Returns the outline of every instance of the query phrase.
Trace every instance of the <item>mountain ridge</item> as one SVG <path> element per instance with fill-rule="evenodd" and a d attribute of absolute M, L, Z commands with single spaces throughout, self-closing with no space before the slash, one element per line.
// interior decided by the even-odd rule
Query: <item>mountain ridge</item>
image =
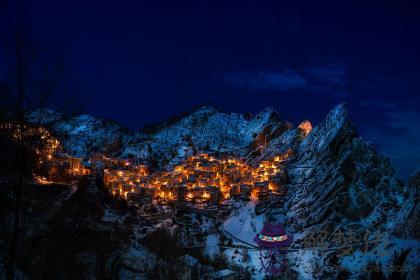
<path fill-rule="evenodd" d="M 254 226 L 247 228 L 246 236 L 255 236 L 263 223 L 281 223 L 293 237 L 292 251 L 288 254 L 289 268 L 298 273 L 301 279 L 331 279 L 337 277 L 337 263 L 356 277 L 363 277 L 363 272 L 372 261 L 378 263 L 384 273 L 389 275 L 393 272 L 388 265 L 396 253 L 417 245 L 418 231 L 418 193 L 420 172 L 415 173 L 407 185 L 396 177 L 390 161 L 385 155 L 378 153 L 373 145 L 360 137 L 348 114 L 345 104 L 339 104 L 328 113 L 323 121 L 313 128 L 309 121 L 304 121 L 296 127 L 281 119 L 273 109 L 266 109 L 251 118 L 235 113 L 223 113 L 205 106 L 152 134 L 146 135 L 121 129 L 118 125 L 84 115 L 54 125 L 57 132 L 64 132 L 71 140 L 61 139 L 65 145 L 73 145 L 72 141 L 84 146 L 89 141 L 94 141 L 93 146 L 102 147 L 116 135 L 120 138 L 120 147 L 114 151 L 116 156 L 140 158 L 146 160 L 157 159 L 157 169 L 170 169 L 181 162 L 191 153 L 205 151 L 225 152 L 246 158 L 249 164 L 253 165 L 289 151 L 292 156 L 285 164 L 287 181 L 284 186 L 288 193 L 282 198 L 259 202 L 251 207 L 246 201 L 236 212 L 250 215 L 238 215 L 238 222 Z M 321 242 L 317 236 L 324 234 L 333 250 L 324 252 L 302 248 L 309 237 Z M 373 242 L 379 232 L 382 239 L 365 248 L 347 240 L 337 241 L 333 236 L 338 232 L 355 235 L 361 240 Z M 247 264 L 230 261 L 236 265 L 259 266 L 258 253 L 249 252 L 250 260 Z M 416 258 L 418 251 L 407 256 L 406 265 L 418 266 Z M 349 249 L 344 256 L 339 249 L 341 245 Z M 90 147 L 75 151 L 82 154 Z M 255 273 L 252 279 L 262 279 Z M 388 256 L 380 256 L 379 252 L 384 252 Z M 230 218 L 235 221 L 235 213 Z M 245 240 L 241 235 L 236 237 Z"/>
<path fill-rule="evenodd" d="M 209 150 L 217 152 L 230 152 L 238 155 L 238 149 L 241 155 L 247 148 L 258 134 L 262 133 L 268 125 L 272 129 L 277 123 L 283 123 L 278 113 L 271 108 L 266 108 L 254 116 L 247 116 L 236 113 L 224 113 L 212 106 L 205 105 L 184 114 L 173 122 L 164 122 L 153 132 L 144 133 L 140 130 L 130 130 L 126 127 L 116 122 L 86 114 L 80 114 L 64 118 L 60 114 L 50 110 L 45 110 L 41 112 L 33 112 L 27 119 L 33 122 L 39 119 L 43 119 L 42 124 L 47 125 L 62 142 L 65 151 L 74 156 L 81 157 L 88 157 L 93 153 L 100 152 L 123 158 L 134 157 L 146 160 L 153 155 L 163 156 L 165 163 L 170 162 L 173 157 L 180 156 L 180 149 L 189 148 L 194 148 L 198 150 Z M 112 151 L 107 151 L 106 146 L 118 146 Z M 160 163 L 160 167 L 164 168 L 164 163 Z"/>

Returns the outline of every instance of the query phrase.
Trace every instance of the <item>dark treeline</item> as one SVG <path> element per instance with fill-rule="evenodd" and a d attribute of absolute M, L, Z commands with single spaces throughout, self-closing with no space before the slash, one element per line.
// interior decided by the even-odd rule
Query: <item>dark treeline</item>
<path fill-rule="evenodd" d="M 41 152 L 47 143 L 40 128 L 44 121 L 43 109 L 52 107 L 60 110 L 69 106 L 71 97 L 64 95 L 63 89 L 65 73 L 65 60 L 63 55 L 58 55 L 59 51 L 51 48 L 44 42 L 34 37 L 28 25 L 14 23 L 6 27 L 2 26 L 1 32 L 0 57 L 4 58 L 0 79 L 0 172 L 1 195 L 0 220 L 1 225 L 0 236 L 1 240 L 0 263 L 6 279 L 20 278 L 16 271 L 24 271 L 24 267 L 18 267 L 26 249 L 24 245 L 30 235 L 35 232 L 31 225 L 34 221 L 29 213 L 33 210 L 34 204 L 38 199 L 33 192 L 33 174 L 38 173 L 37 164 L 41 156 Z M 31 122 L 28 122 L 28 115 L 32 115 Z"/>

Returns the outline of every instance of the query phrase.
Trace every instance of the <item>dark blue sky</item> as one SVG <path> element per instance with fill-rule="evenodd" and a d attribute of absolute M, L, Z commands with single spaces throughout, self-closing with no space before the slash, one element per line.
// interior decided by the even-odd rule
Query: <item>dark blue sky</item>
<path fill-rule="evenodd" d="M 227 112 L 257 112 L 267 106 L 274 106 L 285 119 L 297 123 L 305 118 L 317 123 L 336 104 L 343 101 L 347 103 L 351 115 L 361 135 L 375 143 L 379 149 L 390 155 L 401 175 L 406 176 L 420 165 L 420 69 L 420 6 L 417 1 L 356 1 L 280 1 L 195 1 L 179 3 L 179 1 L 74 1 L 20 0 L 0 5 L 4 22 L 13 17 L 17 5 L 37 36 L 66 49 L 72 90 L 83 93 L 83 100 L 88 101 L 84 108 L 88 113 L 116 120 L 132 128 L 159 121 L 200 104 L 212 104 Z"/>

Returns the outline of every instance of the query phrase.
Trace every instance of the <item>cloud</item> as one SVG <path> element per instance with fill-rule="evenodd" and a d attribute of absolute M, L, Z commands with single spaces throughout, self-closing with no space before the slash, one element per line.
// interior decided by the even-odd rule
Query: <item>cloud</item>
<path fill-rule="evenodd" d="M 365 131 L 365 137 L 376 145 L 377 145 L 379 149 L 390 157 L 399 175 L 407 178 L 412 173 L 417 169 L 420 168 L 420 145 L 417 144 L 420 143 L 420 112 L 408 109 L 406 110 L 397 110 L 384 112 L 381 119 L 383 119 L 382 123 L 374 123 L 367 125 L 363 128 Z"/>
<path fill-rule="evenodd" d="M 388 119 L 386 123 L 391 128 L 405 131 L 405 132 L 416 136 L 420 136 L 420 112 L 416 111 L 395 111 L 391 112 L 386 112 L 385 115 Z"/>
<path fill-rule="evenodd" d="M 267 71 L 254 73 L 250 72 L 242 72 L 230 74 L 226 75 L 224 79 L 225 82 L 232 85 L 236 87 L 247 88 L 255 90 L 271 90 L 288 91 L 294 89 L 301 88 L 305 88 L 307 85 L 306 80 L 300 75 L 296 72 L 290 69 L 285 70 L 280 72 L 275 72 Z"/>
<path fill-rule="evenodd" d="M 378 98 L 373 98 L 375 99 L 370 99 L 364 100 L 360 103 L 362 107 L 375 108 L 383 110 L 394 110 L 396 109 L 398 104 L 400 104 L 401 103 L 393 102 L 385 102 L 382 100 Z"/>
<path fill-rule="evenodd" d="M 352 93 L 353 89 L 351 88 L 347 73 L 347 70 L 344 65 L 340 64 L 330 64 L 326 65 L 316 65 L 305 67 L 303 71 L 304 75 L 308 82 L 308 89 L 310 90 L 332 94 L 339 97 L 346 96 Z M 354 88 L 355 83 L 352 83 Z"/>
<path fill-rule="evenodd" d="M 305 89 L 309 91 L 328 93 L 334 96 L 342 97 L 348 95 L 350 92 L 349 82 L 347 78 L 347 72 L 344 66 L 338 64 L 336 65 L 331 64 L 329 65 L 317 65 L 308 67 L 304 67 L 298 71 L 288 68 L 281 71 L 238 72 L 230 73 L 224 77 L 224 82 L 235 87 L 251 89 L 252 90 L 264 90 L 287 91 L 295 89 Z"/>
<path fill-rule="evenodd" d="M 305 71 L 308 77 L 312 79 L 312 82 L 317 83 L 344 87 L 348 85 L 347 76 L 347 71 L 343 65 L 336 64 L 334 65 L 330 64 L 325 66 L 318 66 L 306 67 Z"/>

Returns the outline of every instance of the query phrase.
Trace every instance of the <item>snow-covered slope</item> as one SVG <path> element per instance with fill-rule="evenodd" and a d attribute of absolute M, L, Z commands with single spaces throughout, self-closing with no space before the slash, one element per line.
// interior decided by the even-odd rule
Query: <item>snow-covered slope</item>
<path fill-rule="evenodd" d="M 190 147 L 196 150 L 201 150 L 221 152 L 232 154 L 240 156 L 244 155 L 250 147 L 256 137 L 267 129 L 272 130 L 285 124 L 285 122 L 281 121 L 277 113 L 271 108 L 267 108 L 254 117 L 246 118 L 242 114 L 230 113 L 222 113 L 211 107 L 206 106 L 195 111 L 178 122 L 164 128 L 151 136 L 150 142 L 151 150 L 165 159 L 168 163 L 174 158 L 182 158 L 184 151 L 183 147 Z"/>
<path fill-rule="evenodd" d="M 65 116 L 52 110 L 46 109 L 32 111 L 27 117 L 27 120 L 32 123 L 46 126 L 60 141 L 65 151 L 70 154 L 77 157 L 88 157 L 96 153 L 104 153 L 113 156 L 124 156 L 147 157 L 141 152 L 144 146 L 143 142 L 147 137 L 142 133 L 138 131 L 131 131 L 122 125 L 110 120 L 96 117 L 86 114 L 82 114 L 71 116 Z"/>
<path fill-rule="evenodd" d="M 81 157 L 87 157 L 92 154 L 99 152 L 121 157 L 134 157 L 146 160 L 158 159 L 158 167 L 163 167 L 167 164 L 173 164 L 183 159 L 194 151 L 208 151 L 221 152 L 244 156 L 257 136 L 265 133 L 272 137 L 276 134 L 281 134 L 291 124 L 281 121 L 277 113 L 271 108 L 267 108 L 257 115 L 248 118 L 241 114 L 221 112 L 212 107 L 205 106 L 198 109 L 169 125 L 160 127 L 155 131 L 146 134 L 139 131 L 130 131 L 121 125 L 111 121 L 84 114 L 63 119 L 59 114 L 49 110 L 33 113 L 30 120 L 34 122 L 41 116 L 44 124 L 48 124 L 55 134 L 61 141 L 66 151 L 73 155 Z"/>
<path fill-rule="evenodd" d="M 52 127 L 55 133 L 62 143 L 66 151 L 73 155 L 81 157 L 85 157 L 97 152 L 102 152 L 115 155 L 119 153 L 122 148 L 130 142 L 132 135 L 126 128 L 114 122 L 94 117 L 85 114 L 75 116 L 69 119 L 61 120 L 54 123 Z"/>

